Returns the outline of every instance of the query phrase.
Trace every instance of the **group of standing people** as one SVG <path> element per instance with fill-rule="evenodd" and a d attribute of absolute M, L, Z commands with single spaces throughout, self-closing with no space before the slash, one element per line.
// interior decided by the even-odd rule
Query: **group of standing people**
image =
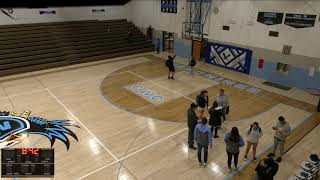
<path fill-rule="evenodd" d="M 199 165 L 204 167 L 207 165 L 208 157 L 208 147 L 212 148 L 212 138 L 218 138 L 218 131 L 221 127 L 222 123 L 226 121 L 226 114 L 228 114 L 229 108 L 229 100 L 223 89 L 220 89 L 217 98 L 216 96 L 211 107 L 209 107 L 209 102 L 208 91 L 204 90 L 197 96 L 196 103 L 192 103 L 187 112 L 189 134 L 188 132 L 188 145 L 190 149 L 197 150 Z M 277 171 L 277 165 L 276 161 L 280 162 L 284 153 L 284 146 L 286 138 L 290 135 L 291 129 L 289 124 L 281 115 L 278 119 L 278 123 L 272 129 L 275 131 L 274 136 L 274 146 L 273 151 L 268 158 L 262 159 L 256 169 L 256 180 L 271 179 Z M 244 146 L 245 144 L 244 138 L 241 136 L 237 127 L 233 127 L 230 132 L 225 134 L 224 141 L 226 145 L 227 163 L 230 172 L 238 169 L 238 161 L 240 152 L 240 148 Z M 258 122 L 253 122 L 246 131 L 246 139 L 247 145 L 244 156 L 244 160 L 247 161 L 249 152 L 252 146 L 252 154 L 253 152 L 252 160 L 257 161 L 256 153 L 259 141 L 263 134 L 262 128 L 259 126 Z M 276 151 L 279 146 L 280 148 L 280 155 L 275 162 L 273 159 Z M 209 109 L 209 124 L 211 128 L 207 125 L 208 119 L 204 116 L 204 112 Z M 204 153 L 204 158 L 202 161 L 202 150 Z M 232 167 L 232 160 L 234 165 L 234 170 Z M 197 147 L 193 146 L 196 141 Z M 198 117 L 196 112 L 198 108 Z"/>

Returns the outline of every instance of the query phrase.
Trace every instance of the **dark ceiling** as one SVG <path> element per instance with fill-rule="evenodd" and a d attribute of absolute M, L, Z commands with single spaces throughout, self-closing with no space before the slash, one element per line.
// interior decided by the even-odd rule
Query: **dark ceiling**
<path fill-rule="evenodd" d="M 4 8 L 7 7 L 12 7 L 12 8 L 16 7 L 20 7 L 39 8 L 43 7 L 72 6 L 86 6 L 105 5 L 122 5 L 126 4 L 126 3 L 131 0 L 0 0 L 0 7 Z"/>

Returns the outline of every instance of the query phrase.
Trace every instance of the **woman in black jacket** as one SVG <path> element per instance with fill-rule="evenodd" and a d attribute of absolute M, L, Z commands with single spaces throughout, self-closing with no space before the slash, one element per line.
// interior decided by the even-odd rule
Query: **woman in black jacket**
<path fill-rule="evenodd" d="M 217 102 L 215 100 L 213 104 L 213 105 L 209 110 L 210 117 L 209 122 L 210 127 L 211 125 L 211 131 L 213 135 L 213 129 L 215 129 L 214 138 L 218 138 L 219 136 L 217 134 L 219 127 L 221 127 L 222 108 L 223 107 L 219 107 Z"/>
<path fill-rule="evenodd" d="M 199 96 L 198 94 L 196 101 L 198 106 L 199 112 L 199 119 L 202 119 L 204 112 L 208 107 L 209 101 L 208 96 L 208 92 L 207 90 L 203 90 L 203 92 L 202 90 Z"/>

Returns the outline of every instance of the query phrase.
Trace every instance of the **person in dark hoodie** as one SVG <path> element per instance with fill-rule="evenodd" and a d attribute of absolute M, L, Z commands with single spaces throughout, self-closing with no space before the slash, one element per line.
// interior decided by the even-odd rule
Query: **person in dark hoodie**
<path fill-rule="evenodd" d="M 198 104 L 199 114 L 199 119 L 201 120 L 203 116 L 205 110 L 208 109 L 209 100 L 208 97 L 208 92 L 207 90 L 203 90 L 197 97 L 196 100 L 197 106 Z"/>
<path fill-rule="evenodd" d="M 190 149 L 194 149 L 194 150 L 196 149 L 193 144 L 194 144 L 194 131 L 196 126 L 198 122 L 198 119 L 196 115 L 195 111 L 197 107 L 198 106 L 194 103 L 193 102 L 190 106 L 190 107 L 187 111 L 188 127 L 189 131 L 188 136 L 188 144 Z"/>
<path fill-rule="evenodd" d="M 223 107 L 219 107 L 217 102 L 215 100 L 213 104 L 213 105 L 209 110 L 210 117 L 209 122 L 210 127 L 211 125 L 211 130 L 212 134 L 214 129 L 215 131 L 214 136 L 212 137 L 217 138 L 220 137 L 217 134 L 219 127 L 221 127 L 222 108 Z"/>
<path fill-rule="evenodd" d="M 271 156 L 260 161 L 255 170 L 256 171 L 256 175 L 254 179 L 255 180 L 273 180 L 273 178 L 276 174 L 278 170 L 279 165 L 278 164 Z"/>
<path fill-rule="evenodd" d="M 173 59 L 174 60 L 176 56 L 175 54 L 173 57 L 169 55 L 168 58 L 168 60 L 166 62 L 166 66 L 167 66 L 169 71 L 168 74 L 168 79 L 170 79 L 174 80 L 174 76 L 173 78 L 175 71 Z"/>

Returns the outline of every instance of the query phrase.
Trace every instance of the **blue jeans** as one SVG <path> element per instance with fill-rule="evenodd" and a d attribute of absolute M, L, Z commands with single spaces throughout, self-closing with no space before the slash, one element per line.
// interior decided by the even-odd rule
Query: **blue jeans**
<path fill-rule="evenodd" d="M 199 163 L 202 163 L 201 157 L 202 151 L 203 148 L 204 150 L 204 163 L 207 163 L 208 155 L 208 145 L 202 145 L 198 143 L 197 142 L 198 152 L 198 159 Z"/>

